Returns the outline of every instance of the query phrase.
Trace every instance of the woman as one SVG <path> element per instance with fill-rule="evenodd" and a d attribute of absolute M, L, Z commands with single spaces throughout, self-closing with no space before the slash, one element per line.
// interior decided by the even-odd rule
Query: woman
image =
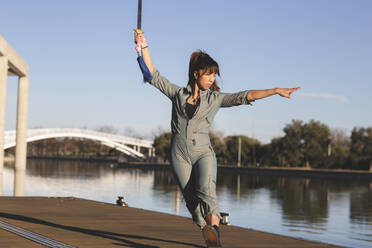
<path fill-rule="evenodd" d="M 263 90 L 248 90 L 231 94 L 221 93 L 216 81 L 216 76 L 220 74 L 218 64 L 207 54 L 201 51 L 197 51 L 191 54 L 189 66 L 189 80 L 186 87 L 182 87 L 172 84 L 155 69 L 150 55 L 148 45 L 143 34 L 135 32 L 135 41 L 140 48 L 146 68 L 141 68 L 142 72 L 148 70 L 151 74 L 144 79 L 157 88 L 172 101 L 172 115 L 171 128 L 172 132 L 171 151 L 171 163 L 176 177 L 183 194 L 187 207 L 191 214 L 194 222 L 199 226 L 208 247 L 221 247 L 219 224 L 221 217 L 216 200 L 216 187 L 217 165 L 215 154 L 211 145 L 209 137 L 209 129 L 217 112 L 220 107 L 228 107 L 251 103 L 256 100 L 277 94 L 283 97 L 290 98 L 292 93 L 300 88 L 278 88 Z"/>

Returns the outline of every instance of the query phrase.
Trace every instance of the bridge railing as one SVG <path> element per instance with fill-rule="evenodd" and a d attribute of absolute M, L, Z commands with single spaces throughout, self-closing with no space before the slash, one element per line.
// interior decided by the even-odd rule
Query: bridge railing
<path fill-rule="evenodd" d="M 149 156 L 153 156 L 153 141 L 134 138 L 101 132 L 83 129 L 65 128 L 50 128 L 46 129 L 29 129 L 27 132 L 27 137 L 28 143 L 40 139 L 50 138 L 57 137 L 69 137 L 94 139 L 99 140 L 103 143 L 107 145 L 108 144 L 113 147 L 125 153 L 135 155 L 133 156 L 144 157 L 139 151 L 139 147 L 141 147 L 149 149 Z M 10 147 L 15 145 L 16 135 L 16 131 L 5 131 L 5 147 Z M 127 145 L 133 146 L 133 148 L 128 147 Z"/>

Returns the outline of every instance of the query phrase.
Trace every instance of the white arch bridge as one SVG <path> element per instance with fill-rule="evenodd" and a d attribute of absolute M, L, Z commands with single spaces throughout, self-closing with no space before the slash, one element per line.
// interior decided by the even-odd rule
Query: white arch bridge
<path fill-rule="evenodd" d="M 128 137 L 101 132 L 82 129 L 60 128 L 52 128 L 50 129 L 27 129 L 27 143 L 39 140 L 54 138 L 68 137 L 77 138 L 87 139 L 95 141 L 100 143 L 104 145 L 115 149 L 125 154 L 138 159 L 143 159 L 146 157 L 144 153 L 140 152 L 143 150 L 148 150 L 148 157 L 151 157 L 155 155 L 155 150 L 153 147 L 153 141 L 146 140 L 135 138 Z M 4 150 L 16 146 L 16 131 L 5 131 Z"/>

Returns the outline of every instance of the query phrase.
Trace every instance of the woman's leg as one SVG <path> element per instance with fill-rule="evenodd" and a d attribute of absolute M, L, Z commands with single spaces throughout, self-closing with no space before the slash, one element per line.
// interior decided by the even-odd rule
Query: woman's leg
<path fill-rule="evenodd" d="M 219 226 L 220 220 L 218 216 L 214 214 L 208 214 L 205 219 L 206 219 L 207 224 L 210 225 L 215 226 L 213 225 Z"/>
<path fill-rule="evenodd" d="M 212 149 L 212 151 L 201 156 L 194 165 L 194 169 L 196 174 L 196 189 L 197 195 L 200 200 L 200 204 L 202 213 L 207 223 L 207 225 L 202 229 L 202 233 L 208 247 L 221 247 L 220 233 L 219 226 L 219 222 L 221 217 L 217 203 L 216 196 L 216 187 L 217 167 L 215 155 Z"/>
<path fill-rule="evenodd" d="M 195 185 L 196 189 L 195 189 L 197 197 L 200 199 L 201 212 L 206 221 L 210 225 L 218 225 L 221 218 L 217 202 L 216 195 L 217 164 L 216 159 L 214 153 L 207 153 L 199 158 L 196 162 L 194 166 L 195 173 L 196 179 Z"/>
<path fill-rule="evenodd" d="M 193 168 L 191 162 L 186 155 L 179 151 L 175 151 L 173 150 L 171 155 L 172 163 L 173 170 L 178 183 L 180 187 L 188 209 L 192 217 L 194 222 L 202 229 L 206 224 L 205 220 L 201 212 L 200 206 L 200 202 L 195 192 L 195 176 L 192 169 Z"/>

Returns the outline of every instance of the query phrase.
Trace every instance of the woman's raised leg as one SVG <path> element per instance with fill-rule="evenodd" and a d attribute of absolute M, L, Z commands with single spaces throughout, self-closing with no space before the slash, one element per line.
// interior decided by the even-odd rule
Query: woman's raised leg
<path fill-rule="evenodd" d="M 174 173 L 178 183 L 180 187 L 188 209 L 192 217 L 194 222 L 202 229 L 206 224 L 206 222 L 201 212 L 200 206 L 200 202 L 195 191 L 195 177 L 194 173 L 192 169 L 193 169 L 191 162 L 187 157 L 180 153 L 174 152 L 172 155 L 172 161 L 171 161 Z"/>

